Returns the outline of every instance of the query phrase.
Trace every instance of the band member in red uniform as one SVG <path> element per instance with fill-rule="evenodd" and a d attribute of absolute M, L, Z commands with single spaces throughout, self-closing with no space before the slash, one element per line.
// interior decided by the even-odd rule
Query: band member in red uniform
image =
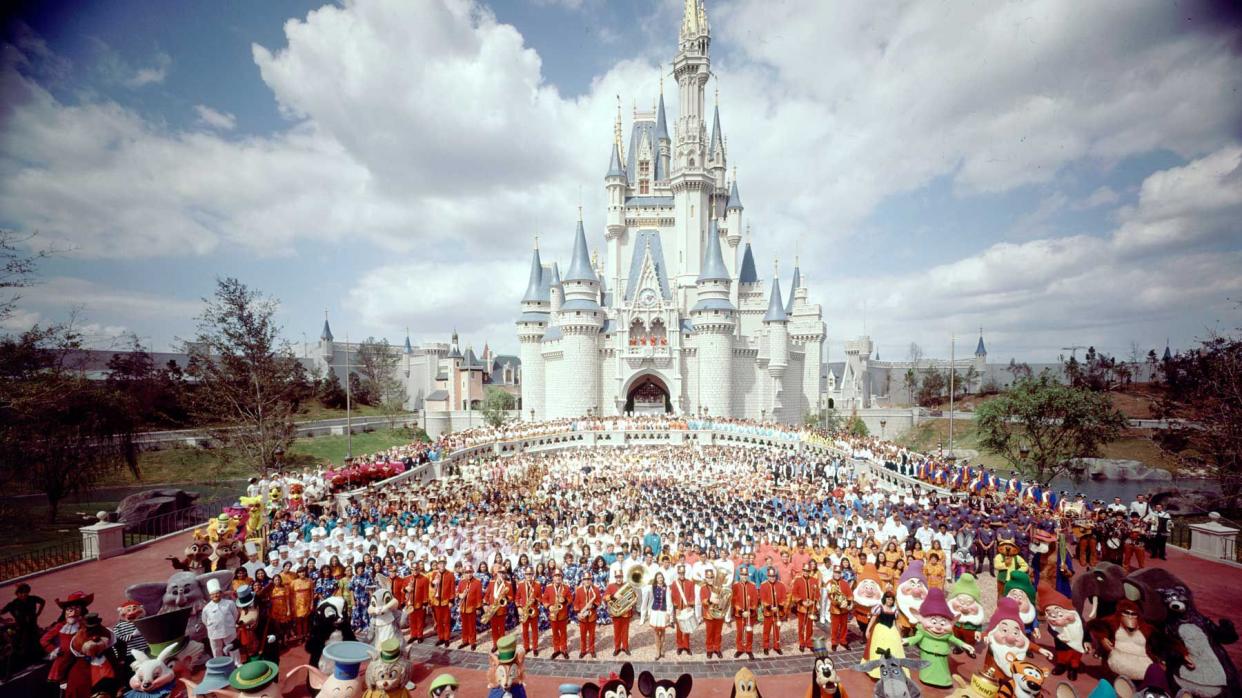
<path fill-rule="evenodd" d="M 484 606 L 485 612 L 491 612 L 492 616 L 489 621 L 492 644 L 492 650 L 495 651 L 498 641 L 505 633 L 505 624 L 508 606 L 513 597 L 513 591 L 504 569 L 497 567 L 495 574 L 488 588 Z"/>
<path fill-rule="evenodd" d="M 529 567 L 525 568 L 524 580 L 516 585 L 515 596 L 521 628 L 523 645 L 524 649 L 533 656 L 538 656 L 539 636 L 539 617 L 540 601 L 543 591 L 542 586 L 535 580 L 533 569 Z"/>
<path fill-rule="evenodd" d="M 580 649 L 579 658 L 583 658 L 587 653 L 596 658 L 596 627 L 598 608 L 601 602 L 601 596 L 598 590 L 592 582 L 589 576 L 584 575 L 573 595 L 573 605 L 578 618 L 578 624 L 580 635 Z"/>
<path fill-rule="evenodd" d="M 432 610 L 438 646 L 448 647 L 450 642 L 452 629 L 451 614 L 451 606 L 456 590 L 456 579 L 453 573 L 445 569 L 446 565 L 444 558 L 436 561 L 436 570 L 431 576 L 429 585 Z"/>
<path fill-rule="evenodd" d="M 543 591 L 542 602 L 547 608 L 551 627 L 553 651 L 551 658 L 555 659 L 559 655 L 568 658 L 567 641 L 567 628 L 569 620 L 569 607 L 572 602 L 571 590 L 565 585 L 562 573 L 559 569 L 553 573 L 553 581 Z"/>
<path fill-rule="evenodd" d="M 820 593 L 819 582 L 813 563 L 807 562 L 803 567 L 803 575 L 794 580 L 791 592 L 791 601 L 797 614 L 799 650 L 804 652 L 812 650 L 814 627 L 814 622 L 818 614 L 818 604 Z"/>
<path fill-rule="evenodd" d="M 630 621 L 634 614 L 637 603 L 627 611 L 612 615 L 614 643 L 613 656 L 617 656 L 622 652 L 630 656 L 629 629 Z M 614 580 L 606 589 L 604 595 L 605 603 L 610 603 L 620 590 L 625 586 L 622 572 L 619 568 L 614 574 Z M 639 593 L 639 589 L 633 589 L 635 595 Z"/>
<path fill-rule="evenodd" d="M 760 586 L 759 595 L 763 618 L 763 646 L 765 657 L 772 649 L 778 654 L 783 654 L 781 647 L 780 626 L 782 615 L 788 601 L 788 591 L 784 582 L 779 579 L 776 567 L 769 566 L 767 572 L 767 578 Z"/>
<path fill-rule="evenodd" d="M 423 643 L 426 620 L 426 614 L 430 599 L 430 579 L 421 563 L 419 563 L 411 576 L 407 579 L 405 587 L 405 603 L 408 613 L 410 641 Z"/>
<path fill-rule="evenodd" d="M 678 564 L 677 569 L 677 577 L 670 589 L 670 593 L 674 609 L 674 620 L 677 654 L 680 655 L 683 651 L 687 654 L 693 654 L 690 648 L 691 640 L 690 634 L 683 632 L 680 620 L 688 608 L 690 613 L 696 613 L 696 598 L 697 590 L 695 582 L 686 578 L 685 564 Z"/>
<path fill-rule="evenodd" d="M 462 626 L 462 642 L 459 646 L 460 650 L 470 645 L 472 650 L 477 648 L 477 629 L 478 613 L 483 601 L 483 590 L 481 580 L 471 573 L 463 576 L 457 587 L 457 596 L 459 603 L 459 610 Z"/>
<path fill-rule="evenodd" d="M 716 618 L 712 612 L 712 608 L 718 608 L 720 602 L 715 571 L 709 567 L 704 570 L 704 583 L 699 587 L 700 599 L 700 606 L 702 610 L 705 629 L 705 649 L 708 659 L 714 654 L 721 658 L 721 652 L 723 628 L 725 621 L 724 617 Z M 725 583 L 722 578 L 721 584 Z"/>
<path fill-rule="evenodd" d="M 739 581 L 732 585 L 732 597 L 733 613 L 736 625 L 735 659 L 745 653 L 753 660 L 754 624 L 757 618 L 757 612 L 759 605 L 759 591 L 753 582 L 749 578 L 749 566 L 743 566 L 739 568 Z"/>
<path fill-rule="evenodd" d="M 849 583 L 842 578 L 842 572 L 840 566 L 833 566 L 832 577 L 827 583 L 827 598 L 830 621 L 830 648 L 835 651 L 838 646 L 842 646 L 845 650 L 849 650 L 848 635 L 848 624 L 853 608 L 852 594 Z"/>

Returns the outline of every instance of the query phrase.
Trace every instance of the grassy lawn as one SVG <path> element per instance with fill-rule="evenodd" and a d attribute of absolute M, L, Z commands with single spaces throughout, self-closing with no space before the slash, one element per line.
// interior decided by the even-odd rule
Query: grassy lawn
<path fill-rule="evenodd" d="M 1103 447 L 1101 458 L 1136 460 L 1149 466 L 1169 470 L 1176 476 L 1178 472 L 1178 462 L 1166 454 L 1149 438 L 1150 430 L 1131 429 L 1126 431 L 1122 438 Z M 941 443 L 947 449 L 949 420 L 945 419 L 934 419 L 923 423 L 902 435 L 896 442 L 920 453 L 935 450 Z M 979 450 L 980 455 L 971 461 L 990 469 L 997 468 L 1007 470 L 1012 467 L 1007 461 L 994 453 L 986 452 L 980 448 L 974 422 L 970 420 L 954 420 L 954 448 Z"/>
<path fill-rule="evenodd" d="M 339 465 L 347 455 L 348 445 L 346 436 L 319 436 L 298 439 L 289 450 L 288 459 L 299 464 L 312 465 L 326 461 Z M 352 453 L 356 456 L 366 455 L 393 447 L 407 444 L 415 439 L 410 431 L 403 429 L 390 430 L 386 428 L 367 433 L 354 433 L 352 440 Z"/>
<path fill-rule="evenodd" d="M 317 401 L 312 401 L 301 408 L 295 416 L 296 421 L 305 421 L 342 418 L 347 416 L 345 408 L 327 408 Z M 379 407 L 357 404 L 353 404 L 352 409 L 352 416 L 357 417 L 382 416 L 384 412 Z"/>

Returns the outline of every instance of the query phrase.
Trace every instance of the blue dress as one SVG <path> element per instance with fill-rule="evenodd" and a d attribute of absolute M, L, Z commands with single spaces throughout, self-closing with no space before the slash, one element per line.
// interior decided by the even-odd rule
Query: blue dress
<path fill-rule="evenodd" d="M 373 583 L 370 574 L 364 573 L 350 578 L 349 588 L 353 598 L 353 606 L 351 612 L 351 625 L 356 632 L 366 629 L 369 625 L 369 617 L 367 613 L 370 599 L 370 589 Z"/>
<path fill-rule="evenodd" d="M 603 591 L 608 587 L 608 570 L 605 568 L 604 570 L 595 572 L 591 575 L 593 584 L 600 592 L 602 600 Z M 612 622 L 607 610 L 607 604 L 603 604 L 600 608 L 597 614 L 597 625 L 610 625 Z"/>
<path fill-rule="evenodd" d="M 544 632 L 550 629 L 550 621 L 546 607 L 540 602 L 539 609 L 539 631 Z M 550 578 L 545 574 L 541 574 L 534 577 L 539 584 L 541 589 L 545 589 L 550 582 Z"/>

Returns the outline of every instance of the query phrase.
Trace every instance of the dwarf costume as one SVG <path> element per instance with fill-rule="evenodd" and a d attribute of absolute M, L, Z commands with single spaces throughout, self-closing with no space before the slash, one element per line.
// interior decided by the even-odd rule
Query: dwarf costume
<path fill-rule="evenodd" d="M 920 651 L 920 657 L 929 663 L 926 667 L 919 670 L 919 680 L 926 685 L 939 688 L 950 688 L 953 684 L 949 661 L 950 652 L 955 646 L 961 649 L 973 649 L 970 645 L 957 638 L 952 632 L 938 633 L 932 632 L 928 627 L 928 619 L 947 619 L 946 628 L 950 628 L 953 614 L 947 603 L 942 589 L 931 588 L 919 609 L 920 624 L 915 633 L 904 641 L 904 645 L 916 645 Z"/>
<path fill-rule="evenodd" d="M 968 573 L 964 573 L 950 587 L 947 597 L 951 598 L 963 595 L 967 596 L 977 604 L 981 604 L 981 593 L 976 578 Z M 972 645 L 976 642 L 982 630 L 982 624 L 955 617 L 954 630 L 954 635 L 960 640 Z"/>
<path fill-rule="evenodd" d="M 1040 584 L 1037 595 L 1039 611 L 1047 616 L 1048 608 L 1056 608 L 1075 615 L 1078 619 L 1066 627 L 1059 627 L 1050 622 L 1046 623 L 1048 629 L 1054 640 L 1054 675 L 1068 669 L 1070 673 L 1070 679 L 1074 680 L 1082 667 L 1082 656 L 1087 650 L 1085 643 L 1085 628 L 1070 599 L 1047 584 Z"/>

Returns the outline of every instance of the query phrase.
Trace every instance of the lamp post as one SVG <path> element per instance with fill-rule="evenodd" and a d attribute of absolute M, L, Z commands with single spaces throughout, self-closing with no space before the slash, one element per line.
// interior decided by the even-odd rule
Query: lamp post
<path fill-rule="evenodd" d="M 880 420 L 881 432 L 881 439 L 884 440 L 885 438 L 886 426 L 886 422 L 885 418 Z"/>
<path fill-rule="evenodd" d="M 529 409 L 530 416 L 530 420 L 532 423 L 535 419 L 535 412 L 534 408 Z"/>

